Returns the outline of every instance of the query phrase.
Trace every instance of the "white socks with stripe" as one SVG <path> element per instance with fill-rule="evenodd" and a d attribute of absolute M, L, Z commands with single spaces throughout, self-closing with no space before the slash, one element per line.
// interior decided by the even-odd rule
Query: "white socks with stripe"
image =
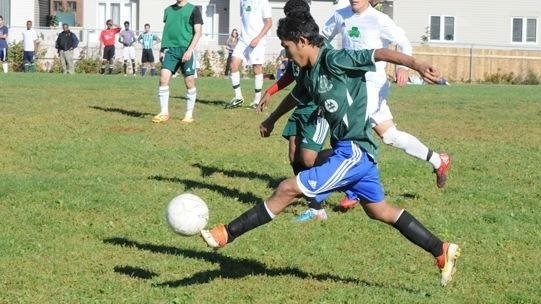
<path fill-rule="evenodd" d="M 396 126 L 392 126 L 383 134 L 382 139 L 385 144 L 404 150 L 407 154 L 425 161 L 429 152 L 429 149 L 415 137 L 408 133 L 401 131 L 397 130 Z M 437 169 L 441 165 L 441 161 L 438 153 L 434 152 L 428 161 Z"/>
<path fill-rule="evenodd" d="M 261 98 L 261 91 L 263 84 L 263 74 L 257 74 L 256 76 L 255 74 L 254 85 L 255 91 L 254 104 L 258 104 Z"/>
<path fill-rule="evenodd" d="M 232 72 L 231 75 L 231 81 L 233 89 L 235 94 L 235 98 L 238 99 L 243 99 L 242 92 L 240 86 L 240 72 Z"/>
<path fill-rule="evenodd" d="M 161 110 L 160 109 L 160 114 L 167 115 L 169 115 L 168 107 L 169 97 L 169 86 L 159 86 L 158 94 Z"/>
<path fill-rule="evenodd" d="M 6 73 L 8 73 L 8 63 L 2 63 L 3 72 Z"/>
<path fill-rule="evenodd" d="M 197 92 L 195 87 L 191 89 L 189 89 L 187 90 L 186 95 L 187 101 L 187 105 L 185 117 L 188 118 L 192 118 L 193 116 L 193 112 L 195 104 Z"/>

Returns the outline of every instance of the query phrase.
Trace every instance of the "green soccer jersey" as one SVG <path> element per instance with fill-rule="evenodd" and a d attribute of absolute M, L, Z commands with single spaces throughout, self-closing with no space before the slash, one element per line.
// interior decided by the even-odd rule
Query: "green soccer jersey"
<path fill-rule="evenodd" d="M 306 91 L 302 82 L 303 77 L 304 79 L 304 71 L 299 68 L 293 61 L 290 61 L 286 68 L 286 73 L 290 73 L 294 78 L 296 82 L 295 86 L 291 92 L 291 95 L 295 98 L 297 105 L 293 113 L 306 114 L 310 114 L 314 112 L 318 107 L 318 106 L 310 95 Z"/>
<path fill-rule="evenodd" d="M 197 15 L 199 12 L 199 18 L 195 17 L 195 23 L 200 23 L 201 17 L 199 10 L 191 3 L 188 3 L 180 7 L 174 4 L 166 8 L 164 12 L 164 28 L 161 46 L 165 48 L 178 47 L 187 48 L 190 44 L 194 35 L 194 17 L 191 15 Z"/>
<path fill-rule="evenodd" d="M 359 145 L 375 159 L 377 158 L 377 145 L 374 139 L 367 113 L 367 94 L 365 73 L 369 71 L 375 71 L 375 66 L 373 60 L 373 50 L 336 50 L 328 45 L 323 45 L 319 52 L 317 62 L 311 68 L 304 71 L 302 82 L 306 90 L 323 111 L 325 118 L 329 124 L 332 144 L 338 141 L 349 140 L 353 141 Z"/>

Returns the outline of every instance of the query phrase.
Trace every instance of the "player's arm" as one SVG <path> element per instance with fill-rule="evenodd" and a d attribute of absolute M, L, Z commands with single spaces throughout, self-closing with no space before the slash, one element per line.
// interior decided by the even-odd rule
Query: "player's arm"
<path fill-rule="evenodd" d="M 273 129 L 275 124 L 280 118 L 291 110 L 296 107 L 297 101 L 291 93 L 286 96 L 274 111 L 270 114 L 268 118 L 263 121 L 260 125 L 260 135 L 263 137 L 267 137 L 271 135 Z"/>
<path fill-rule="evenodd" d="M 384 15 L 380 20 L 379 24 L 380 24 L 381 37 L 386 40 L 391 42 L 397 45 L 400 52 L 412 56 L 412 46 L 403 29 L 397 26 L 395 22 L 386 15 Z M 400 86 L 405 85 L 408 79 L 409 74 L 407 68 L 403 66 L 397 66 L 395 78 L 396 82 Z"/>
<path fill-rule="evenodd" d="M 190 18 L 191 23 L 193 24 L 194 34 L 190 43 L 186 51 L 183 55 L 182 59 L 182 63 L 187 61 L 192 57 L 193 53 L 194 50 L 202 34 L 202 26 L 203 22 L 201 13 L 199 9 L 195 8 Z"/>
<path fill-rule="evenodd" d="M 381 48 L 383 49 L 376 49 L 373 53 L 374 61 L 384 61 L 396 64 L 405 66 L 415 70 L 419 73 L 426 82 L 431 83 L 436 83 L 440 81 L 441 77 L 439 73 L 435 67 L 427 63 L 405 54 L 391 50 Z"/>
<path fill-rule="evenodd" d="M 338 25 L 342 26 L 342 22 L 338 22 L 339 16 L 336 12 L 334 12 L 325 23 L 321 30 L 321 34 L 329 41 L 333 40 L 334 37 L 339 33 L 340 29 Z"/>

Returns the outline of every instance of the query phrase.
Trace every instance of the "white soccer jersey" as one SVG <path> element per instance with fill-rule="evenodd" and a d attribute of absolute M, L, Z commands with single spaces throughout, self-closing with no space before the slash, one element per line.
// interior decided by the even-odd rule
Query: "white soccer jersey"
<path fill-rule="evenodd" d="M 322 35 L 331 41 L 339 32 L 342 37 L 343 48 L 348 49 L 370 49 L 387 48 L 390 43 L 397 44 L 401 52 L 408 55 L 412 55 L 412 47 L 403 30 L 399 27 L 385 14 L 378 11 L 370 6 L 360 14 L 355 14 L 350 6 L 338 10 L 329 18 L 322 29 Z M 376 72 L 369 72 L 365 75 L 367 80 L 382 83 L 386 82 L 385 62 L 381 61 L 376 62 Z"/>
<path fill-rule="evenodd" d="M 248 45 L 261 31 L 264 25 L 263 19 L 268 18 L 272 18 L 272 14 L 270 5 L 268 0 L 241 0 L 240 4 L 242 27 L 240 38 L 242 40 Z M 261 43 L 266 42 L 262 38 Z"/>
<path fill-rule="evenodd" d="M 26 30 L 22 32 L 23 38 L 23 50 L 28 52 L 29 51 L 35 51 L 35 47 L 34 43 L 38 38 L 36 31 L 33 29 L 29 29 L 31 30 Z"/>

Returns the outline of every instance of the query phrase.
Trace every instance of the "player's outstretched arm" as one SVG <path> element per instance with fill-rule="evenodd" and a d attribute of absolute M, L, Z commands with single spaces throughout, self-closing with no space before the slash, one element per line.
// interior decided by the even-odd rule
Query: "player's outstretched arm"
<path fill-rule="evenodd" d="M 274 111 L 270 114 L 268 118 L 263 121 L 260 126 L 260 133 L 262 137 L 269 137 L 272 132 L 275 123 L 284 115 L 291 110 L 296 107 L 297 103 L 295 99 L 292 94 L 288 94 L 282 101 Z"/>
<path fill-rule="evenodd" d="M 257 113 L 261 113 L 263 109 L 267 108 L 271 100 L 271 96 L 273 95 L 293 82 L 294 80 L 293 76 L 289 70 L 286 70 L 286 71 L 279 80 L 272 85 L 266 90 L 257 107 L 256 110 Z"/>
<path fill-rule="evenodd" d="M 425 62 L 419 60 L 411 56 L 400 53 L 392 50 L 386 49 L 376 49 L 374 52 L 374 61 L 384 61 L 405 66 L 415 70 L 419 72 L 423 79 L 427 82 L 433 84 L 438 82 L 441 78 L 437 69 L 433 66 Z"/>

